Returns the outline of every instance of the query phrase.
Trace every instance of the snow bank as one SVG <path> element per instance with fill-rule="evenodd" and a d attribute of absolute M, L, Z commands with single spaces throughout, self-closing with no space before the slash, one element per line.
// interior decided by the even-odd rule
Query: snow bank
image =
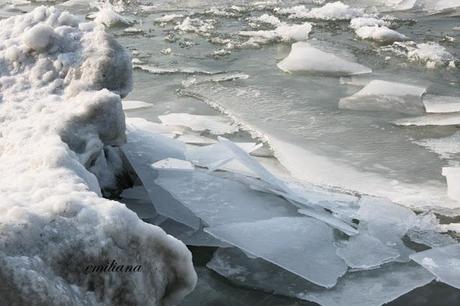
<path fill-rule="evenodd" d="M 108 305 L 149 304 L 171 305 L 176 303 L 193 288 L 196 280 L 190 254 L 182 243 L 164 233 L 161 229 L 144 223 L 122 204 L 101 198 L 101 187 L 111 188 L 117 183 L 119 172 L 123 166 L 117 147 L 125 142 L 125 124 L 120 95 L 125 96 L 131 89 L 131 59 L 120 45 L 100 28 L 91 23 L 84 23 L 76 17 L 52 8 L 39 7 L 30 13 L 0 21 L 0 145 L 0 192 L 1 202 L 0 269 L 2 301 L 11 305 L 26 304 L 32 300 L 37 304 L 82 305 L 99 303 Z M 113 260 L 126 265 L 142 265 L 142 271 L 138 273 L 84 273 L 85 266 L 107 264 Z"/>

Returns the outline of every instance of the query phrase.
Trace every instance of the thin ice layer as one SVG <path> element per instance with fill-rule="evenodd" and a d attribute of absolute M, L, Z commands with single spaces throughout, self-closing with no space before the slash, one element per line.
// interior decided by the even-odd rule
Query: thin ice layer
<path fill-rule="evenodd" d="M 237 223 L 207 228 L 206 232 L 255 256 L 260 257 L 315 284 L 328 288 L 335 287 L 337 279 L 347 271 L 347 266 L 335 253 L 333 230 L 325 224 L 312 218 L 296 217 L 285 217 L 247 223 Z"/>
<path fill-rule="evenodd" d="M 362 89 L 350 97 L 342 98 L 339 103 L 339 108 L 346 109 L 368 111 L 386 111 L 413 114 L 418 114 L 423 112 L 424 110 L 421 97 L 424 93 L 426 89 L 422 87 L 400 83 L 377 80 L 373 80 Z"/>
<path fill-rule="evenodd" d="M 315 302 L 327 306 L 347 306 L 351 305 L 366 306 L 379 306 L 387 303 L 415 289 L 431 282 L 434 278 L 428 271 L 413 263 L 396 263 L 386 264 L 381 268 L 367 271 L 351 272 L 340 278 L 338 283 L 334 288 L 326 289 L 319 287 L 260 258 L 249 258 L 243 253 L 235 249 L 228 248 L 218 250 L 207 266 L 211 269 L 235 283 L 251 288 L 255 288 L 272 293 L 284 295 Z"/>
<path fill-rule="evenodd" d="M 230 134 L 238 131 L 238 127 L 228 118 L 219 116 L 213 116 L 195 115 L 184 113 L 174 113 L 176 114 L 171 114 L 159 116 L 159 118 L 163 124 L 168 125 L 179 126 L 183 126 L 188 127 L 194 131 L 202 132 L 204 131 L 208 131 L 213 134 L 218 135 L 226 134 Z"/>
<path fill-rule="evenodd" d="M 433 274 L 438 280 L 456 288 L 460 289 L 460 243 L 438 248 L 434 248 L 426 251 L 411 255 L 411 259 L 421 265 Z"/>
<path fill-rule="evenodd" d="M 286 72 L 303 72 L 321 74 L 339 76 L 344 76 L 368 73 L 370 73 L 371 69 L 359 64 L 341 58 L 333 54 L 322 51 L 314 47 L 307 43 L 301 42 L 293 43 L 291 51 L 288 56 L 279 63 L 277 67 Z"/>
<path fill-rule="evenodd" d="M 460 97 L 447 96 L 425 95 L 423 98 L 423 103 L 425 107 L 427 113 L 447 113 L 460 112 Z"/>

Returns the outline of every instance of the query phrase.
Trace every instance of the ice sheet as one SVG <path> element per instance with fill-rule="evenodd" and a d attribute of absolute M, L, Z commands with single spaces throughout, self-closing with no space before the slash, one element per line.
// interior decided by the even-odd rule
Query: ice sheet
<path fill-rule="evenodd" d="M 445 113 L 460 112 L 460 97 L 446 96 L 425 95 L 423 98 L 423 102 L 427 113 Z"/>
<path fill-rule="evenodd" d="M 229 119 L 225 117 L 217 116 L 213 116 L 195 115 L 183 113 L 175 113 L 171 114 L 159 116 L 159 118 L 163 124 L 171 126 L 183 126 L 188 127 L 193 130 L 199 132 L 208 131 L 213 134 L 218 135 L 226 134 L 230 134 L 238 131 L 238 127 Z"/>
<path fill-rule="evenodd" d="M 411 259 L 421 265 L 436 276 L 437 280 L 445 283 L 456 288 L 460 289 L 460 243 L 439 248 L 434 248 L 426 251 L 411 255 Z"/>
<path fill-rule="evenodd" d="M 339 277 L 346 273 L 347 268 L 343 260 L 338 257 L 335 252 L 334 239 L 332 229 L 320 221 L 311 218 L 293 217 L 285 217 L 247 223 L 239 223 L 207 228 L 206 231 L 215 237 L 240 248 L 246 252 L 271 262 L 318 285 L 329 288 L 335 286 Z"/>

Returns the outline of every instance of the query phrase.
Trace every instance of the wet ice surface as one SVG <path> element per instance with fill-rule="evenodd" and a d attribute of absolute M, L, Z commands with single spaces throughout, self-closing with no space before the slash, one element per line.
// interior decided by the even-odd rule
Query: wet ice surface
<path fill-rule="evenodd" d="M 391 201 L 422 210 L 433 208 L 449 215 L 458 213 L 443 209 L 459 207 L 455 171 L 443 171 L 452 182 L 448 191 L 442 168 L 458 166 L 457 127 L 460 123 L 457 101 L 460 95 L 458 66 L 460 33 L 455 1 L 343 1 L 352 6 L 331 3 L 321 9 L 322 1 L 282 1 L 252 4 L 257 1 L 170 1 L 140 1 L 134 5 L 117 5 L 114 10 L 119 16 L 107 11 L 95 16 L 98 22 L 109 25 L 119 41 L 133 51 L 135 89 L 123 104 L 127 117 L 141 117 L 153 122 L 147 124 L 134 121 L 145 133 L 128 135 L 129 142 L 124 151 L 146 190 L 122 194 L 123 201 L 143 219 L 160 226 L 189 245 L 218 247 L 233 245 L 269 261 L 229 252 L 228 263 L 237 266 L 234 272 L 214 264 L 225 253 L 220 249 L 209 267 L 238 285 L 312 301 L 326 305 L 378 305 L 389 302 L 415 288 L 418 295 L 425 291 L 427 302 L 449 303 L 460 299 L 457 289 L 442 297 L 434 283 L 427 285 L 434 277 L 453 284 L 453 280 L 436 269 L 432 274 L 409 259 L 428 247 L 443 247 L 456 241 L 438 231 L 437 223 L 422 227 L 412 211 L 395 206 Z M 209 282 L 214 291 L 200 287 L 183 305 L 212 304 L 212 297 L 222 305 L 256 304 L 294 305 L 301 302 L 248 290 L 236 301 L 234 295 L 244 290 L 219 279 L 204 268 L 200 268 L 201 282 Z M 236 143 L 249 143 L 240 147 L 249 153 L 257 141 L 235 127 L 249 129 L 253 136 L 264 140 L 287 170 L 273 176 L 235 156 L 234 151 L 223 148 L 216 136 L 222 134 Z M 307 239 L 334 242 L 322 248 L 326 260 L 336 264 L 320 273 L 309 267 L 306 254 L 294 256 L 296 251 L 308 250 Z M 282 226 L 284 218 L 318 224 L 301 240 L 295 239 L 294 226 Z M 81 1 L 70 1 L 66 7 L 85 15 L 98 11 Z M 13 7 L 2 6 L 0 17 L 15 14 L 32 6 L 17 4 Z M 348 192 L 338 194 L 311 189 L 310 183 Z M 256 244 L 260 236 L 279 238 L 279 243 Z M 289 173 L 302 181 L 308 188 L 294 188 Z M 361 193 L 391 199 L 364 202 Z M 329 287 L 338 279 L 337 285 L 329 291 L 307 282 L 299 274 L 311 282 Z M 242 229 L 258 235 L 253 239 L 241 235 Z M 296 54 L 296 46 L 309 46 L 304 54 Z M 345 81 L 338 76 L 365 73 Z M 443 253 L 434 253 L 434 260 L 442 260 Z M 293 281 L 293 287 L 284 288 L 285 280 Z M 416 305 L 415 293 L 409 301 Z M 176 160 L 189 160 L 193 166 Z M 305 224 L 297 232 L 309 229 Z M 459 223 L 457 218 L 446 223 Z M 383 10 L 380 14 L 370 6 Z M 294 258 L 282 258 L 284 253 Z M 441 14 L 430 14 L 443 9 Z"/>

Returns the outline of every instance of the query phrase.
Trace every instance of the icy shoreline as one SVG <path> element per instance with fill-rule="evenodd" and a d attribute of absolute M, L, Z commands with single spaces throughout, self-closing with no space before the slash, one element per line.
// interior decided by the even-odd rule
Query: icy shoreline
<path fill-rule="evenodd" d="M 26 304 L 32 301 L 37 304 L 70 305 L 102 305 L 151 304 L 174 305 L 193 289 L 196 279 L 189 250 L 183 244 L 159 228 L 145 223 L 122 204 L 101 198 L 101 189 L 111 189 L 116 184 L 123 166 L 117 147 L 125 143 L 125 126 L 120 97 L 131 91 L 131 59 L 122 47 L 100 27 L 54 8 L 39 7 L 29 13 L 0 21 L 0 82 L 2 89 L 0 108 L 0 194 L 1 200 L 0 271 L 0 297 L 10 305 Z M 143 266 L 141 274 L 85 274 L 83 270 L 86 264 L 102 265 L 111 260 Z"/>

